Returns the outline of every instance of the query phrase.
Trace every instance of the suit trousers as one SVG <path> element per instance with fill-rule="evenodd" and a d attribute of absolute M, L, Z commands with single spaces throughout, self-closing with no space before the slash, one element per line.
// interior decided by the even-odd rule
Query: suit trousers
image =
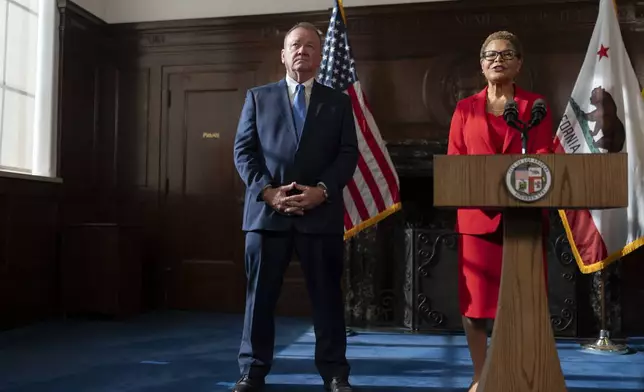
<path fill-rule="evenodd" d="M 247 291 L 244 326 L 238 360 L 241 374 L 256 378 L 264 378 L 269 372 L 273 363 L 275 332 L 274 313 L 280 294 L 284 275 L 294 251 L 300 261 L 312 306 L 313 320 L 316 340 L 315 351 L 315 364 L 323 380 L 329 380 L 334 377 L 348 377 L 350 368 L 346 358 L 346 336 L 341 281 L 343 270 L 343 257 L 344 243 L 342 234 L 325 235 L 301 233 L 294 231 L 254 231 L 246 233 L 245 256 L 245 265 L 247 277 Z"/>

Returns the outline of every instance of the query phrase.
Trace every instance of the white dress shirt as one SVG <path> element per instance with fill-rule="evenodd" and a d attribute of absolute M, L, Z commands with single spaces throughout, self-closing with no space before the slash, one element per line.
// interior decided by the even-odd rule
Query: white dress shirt
<path fill-rule="evenodd" d="M 294 80 L 294 79 L 287 75 L 286 77 L 286 81 L 288 88 L 289 98 L 292 106 L 294 103 L 295 95 L 298 82 Z M 306 106 L 307 110 L 310 102 L 310 97 L 311 95 L 314 78 L 312 78 L 302 83 L 305 87 Z"/>

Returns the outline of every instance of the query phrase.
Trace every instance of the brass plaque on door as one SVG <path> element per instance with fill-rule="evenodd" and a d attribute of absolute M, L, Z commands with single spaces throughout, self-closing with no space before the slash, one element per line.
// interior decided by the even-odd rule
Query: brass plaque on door
<path fill-rule="evenodd" d="M 202 138 L 205 139 L 219 139 L 220 137 L 220 133 L 216 132 L 212 133 L 208 132 L 203 132 Z"/>

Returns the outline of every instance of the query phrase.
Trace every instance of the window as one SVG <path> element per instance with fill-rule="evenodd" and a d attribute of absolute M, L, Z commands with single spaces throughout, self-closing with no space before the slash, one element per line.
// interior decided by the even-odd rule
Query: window
<path fill-rule="evenodd" d="M 54 152 L 55 140 L 54 109 L 55 57 L 57 30 L 55 0 L 0 0 L 0 170 L 50 177 L 55 175 Z"/>

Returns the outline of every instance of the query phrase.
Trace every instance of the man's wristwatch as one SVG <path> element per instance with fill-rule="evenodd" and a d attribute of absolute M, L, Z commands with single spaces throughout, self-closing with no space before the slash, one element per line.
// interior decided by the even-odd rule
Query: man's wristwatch
<path fill-rule="evenodd" d="M 326 202 L 328 199 L 328 193 L 327 188 L 325 184 L 321 182 L 320 182 L 316 185 L 323 190 L 323 192 L 325 200 Z"/>

